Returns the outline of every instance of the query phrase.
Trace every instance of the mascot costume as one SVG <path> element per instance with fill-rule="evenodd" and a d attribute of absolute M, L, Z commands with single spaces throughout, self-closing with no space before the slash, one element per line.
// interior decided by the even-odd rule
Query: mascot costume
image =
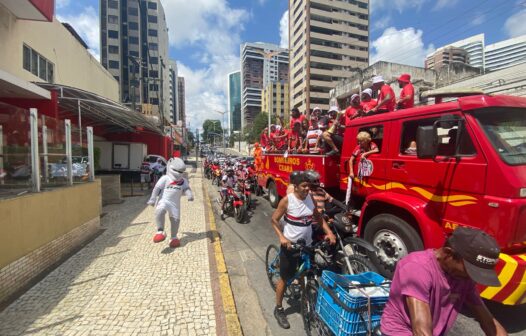
<path fill-rule="evenodd" d="M 171 225 L 171 234 L 170 247 L 175 248 L 180 246 L 180 242 L 177 236 L 180 220 L 180 201 L 183 193 L 188 197 L 188 201 L 193 201 L 193 194 L 190 188 L 188 180 L 182 176 L 187 166 L 181 158 L 173 158 L 168 161 L 166 169 L 166 174 L 159 179 L 154 188 L 151 196 L 147 204 L 156 207 L 155 214 L 155 220 L 157 228 L 157 233 L 152 240 L 156 243 L 164 241 L 167 235 L 164 230 L 165 218 L 166 213 L 168 213 Z M 156 202 L 157 197 L 159 197 L 158 201 Z"/>

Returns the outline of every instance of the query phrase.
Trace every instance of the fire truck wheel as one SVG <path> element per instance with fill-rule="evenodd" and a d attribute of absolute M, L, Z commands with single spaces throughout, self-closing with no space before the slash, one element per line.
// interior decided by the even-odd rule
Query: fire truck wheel
<path fill-rule="evenodd" d="M 277 192 L 277 188 L 275 183 L 271 181 L 272 182 L 269 182 L 268 188 L 269 200 L 270 204 L 273 208 L 277 208 L 277 207 L 279 203 L 279 196 Z"/>
<path fill-rule="evenodd" d="M 380 214 L 372 218 L 367 224 L 365 228 L 364 238 L 378 248 L 378 267 L 381 274 L 390 278 L 393 276 L 396 264 L 404 256 L 411 252 L 424 249 L 423 243 L 417 231 L 403 219 L 391 214 Z"/>

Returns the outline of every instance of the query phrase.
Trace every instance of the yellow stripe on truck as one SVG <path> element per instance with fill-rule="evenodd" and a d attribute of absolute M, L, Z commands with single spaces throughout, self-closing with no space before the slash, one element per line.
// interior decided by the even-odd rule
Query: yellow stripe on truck
<path fill-rule="evenodd" d="M 513 305 L 519 303 L 517 302 L 525 292 L 526 290 L 526 273 L 525 271 L 522 278 L 520 283 L 517 288 L 507 299 L 503 301 L 503 304 Z M 525 261 L 526 261 L 526 256 L 523 255 L 517 256 Z M 521 303 L 525 303 L 526 301 L 526 297 L 523 299 Z"/>
<path fill-rule="evenodd" d="M 501 253 L 498 258 L 502 259 L 505 263 L 505 265 L 501 271 L 498 277 L 501 283 L 501 287 L 487 287 L 480 295 L 484 298 L 488 299 L 492 299 L 500 290 L 506 286 L 512 277 L 517 268 L 518 264 L 516 260 L 506 254 Z"/>

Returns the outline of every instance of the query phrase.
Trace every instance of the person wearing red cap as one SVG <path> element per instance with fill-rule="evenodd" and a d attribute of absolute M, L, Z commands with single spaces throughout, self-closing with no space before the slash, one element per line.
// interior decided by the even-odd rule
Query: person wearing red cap
<path fill-rule="evenodd" d="M 400 88 L 402 89 L 400 93 L 400 98 L 396 101 L 397 109 L 405 109 L 409 108 L 414 107 L 414 89 L 413 85 L 410 80 L 411 78 L 409 74 L 402 74 L 398 79 L 398 83 Z"/>
<path fill-rule="evenodd" d="M 373 84 L 372 88 L 373 92 L 377 92 L 379 89 L 379 93 L 377 102 L 377 106 L 373 108 L 370 112 L 372 114 L 383 112 L 387 112 L 394 111 L 396 106 L 396 99 L 395 94 L 393 90 L 389 84 L 385 84 L 384 80 L 382 76 L 378 75 L 373 78 Z"/>
<path fill-rule="evenodd" d="M 501 286 L 495 268 L 499 259 L 500 250 L 495 239 L 479 229 L 459 227 L 452 234 L 441 248 L 409 253 L 397 263 L 390 290 L 389 299 L 381 317 L 381 333 L 388 336 L 437 335 L 446 335 L 453 326 L 460 311 L 464 308 L 468 308 L 478 322 L 484 334 L 502 336 L 507 334 L 504 328 L 492 315 L 481 299 L 475 283 L 487 286 Z"/>

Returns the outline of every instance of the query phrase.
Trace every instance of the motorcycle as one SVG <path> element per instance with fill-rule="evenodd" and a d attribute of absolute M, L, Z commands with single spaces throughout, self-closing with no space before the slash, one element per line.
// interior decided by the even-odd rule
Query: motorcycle
<path fill-rule="evenodd" d="M 235 218 L 236 222 L 243 223 L 246 217 L 247 213 L 247 209 L 245 199 L 245 195 L 242 193 L 238 193 L 232 188 L 228 186 L 226 195 L 227 199 L 224 205 L 223 213 L 227 215 L 231 216 Z M 220 219 L 224 220 L 224 215 L 222 214 Z"/>
<path fill-rule="evenodd" d="M 222 176 L 221 169 L 217 166 L 212 168 L 212 184 L 214 185 L 221 186 L 221 180 Z"/>
<path fill-rule="evenodd" d="M 249 210 L 252 204 L 251 193 L 251 184 L 248 178 L 247 180 L 240 179 L 238 181 L 238 190 L 240 190 L 243 194 L 245 198 L 246 208 Z"/>

